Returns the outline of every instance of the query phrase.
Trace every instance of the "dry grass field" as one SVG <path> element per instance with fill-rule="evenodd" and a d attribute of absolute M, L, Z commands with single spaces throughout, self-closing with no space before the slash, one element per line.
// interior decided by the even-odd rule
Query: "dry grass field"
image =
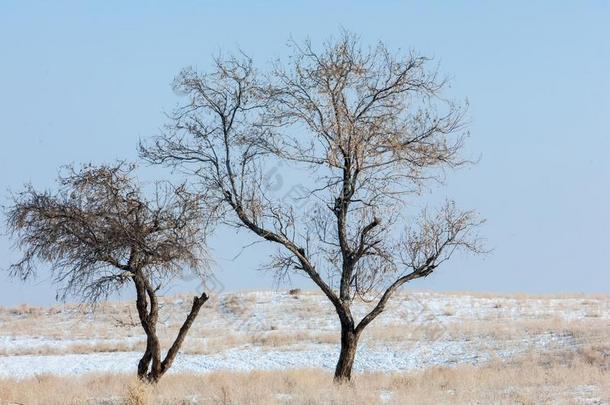
<path fill-rule="evenodd" d="M 0 309 L 0 403 L 41 404 L 196 404 L 225 404 L 480 403 L 576 403 L 599 404 L 610 403 L 610 296 L 542 296 L 415 292 L 403 293 L 363 335 L 355 366 L 356 376 L 353 384 L 337 388 L 332 383 L 331 371 L 338 352 L 338 326 L 332 309 L 319 294 L 307 291 L 289 292 L 256 291 L 215 296 L 202 312 L 172 370 L 155 389 L 138 384 L 132 377 L 144 340 L 130 302 L 102 303 L 92 315 L 85 307 L 66 305 L 42 308 L 24 306 Z M 187 310 L 188 296 L 164 297 L 162 310 L 165 340 L 169 341 Z M 366 312 L 366 304 L 356 307 L 359 314 Z"/>
<path fill-rule="evenodd" d="M 564 353 L 549 357 L 532 354 L 510 361 L 493 361 L 481 366 L 461 365 L 454 367 L 437 367 L 412 372 L 359 374 L 351 385 L 338 387 L 332 384 L 332 374 L 327 371 L 310 369 L 275 371 L 223 372 L 169 375 L 155 389 L 137 382 L 135 378 L 116 374 L 61 377 L 46 375 L 20 380 L 0 379 L 0 398 L 7 403 L 36 404 L 127 404 L 131 405 L 168 404 L 385 404 L 539 404 L 543 403 L 588 404 L 607 403 L 610 399 L 610 378 L 608 354 L 596 349 L 588 349 L 577 353 Z"/>

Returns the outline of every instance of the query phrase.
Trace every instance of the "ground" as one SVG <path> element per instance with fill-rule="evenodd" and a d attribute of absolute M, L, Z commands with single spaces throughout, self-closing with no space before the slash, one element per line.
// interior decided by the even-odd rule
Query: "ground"
<path fill-rule="evenodd" d="M 610 403 L 610 295 L 543 296 L 416 292 L 402 292 L 364 333 L 356 358 L 354 384 L 338 390 L 329 382 L 338 354 L 338 322 L 330 304 L 318 293 L 306 291 L 255 291 L 214 296 L 202 311 L 172 369 L 164 382 L 152 392 L 146 387 L 140 387 L 132 378 L 144 341 L 132 302 L 101 304 L 93 314 L 85 306 L 65 305 L 43 308 L 25 306 L 0 309 L 0 402 L 35 403 L 42 392 L 46 392 L 44 404 L 56 399 L 59 403 L 125 403 L 153 398 L 151 403 L 401 403 L 405 401 L 435 403 Z M 162 315 L 163 341 L 166 349 L 191 305 L 188 295 L 163 298 Z M 355 313 L 361 317 L 367 309 L 367 304 L 357 304 Z"/>

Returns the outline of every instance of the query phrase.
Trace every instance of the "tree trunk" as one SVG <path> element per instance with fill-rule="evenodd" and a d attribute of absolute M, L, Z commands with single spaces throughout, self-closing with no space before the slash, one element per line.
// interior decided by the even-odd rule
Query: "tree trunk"
<path fill-rule="evenodd" d="M 343 383 L 351 381 L 351 375 L 356 353 L 359 334 L 356 333 L 353 328 L 348 325 L 342 325 L 341 338 L 341 349 L 339 359 L 335 370 L 334 381 L 337 383 Z"/>
<path fill-rule="evenodd" d="M 156 383 L 162 377 L 163 371 L 161 365 L 161 352 L 160 343 L 156 332 L 156 328 L 153 328 L 152 333 L 147 337 L 151 342 L 151 346 L 152 360 L 150 370 L 147 377 L 148 381 L 152 383 Z"/>
<path fill-rule="evenodd" d="M 147 341 L 146 351 L 141 359 L 138 364 L 138 368 L 137 375 L 140 380 L 142 380 L 146 379 L 147 374 L 150 362 L 152 358 L 152 355 Z"/>
<path fill-rule="evenodd" d="M 170 368 L 190 328 L 194 322 L 201 308 L 208 299 L 208 295 L 203 292 L 200 297 L 194 296 L 191 310 L 180 329 L 178 334 L 175 340 L 169 349 L 161 365 L 162 373 L 163 373 Z"/>
<path fill-rule="evenodd" d="M 196 318 L 203 304 L 208 300 L 208 296 L 204 293 L 199 297 L 194 296 L 192 307 L 186 319 L 181 327 L 177 336 L 167 353 L 163 361 L 161 361 L 159 340 L 155 334 L 153 343 L 157 349 L 158 354 L 153 354 L 153 364 L 150 371 L 146 377 L 148 382 L 153 383 L 157 383 L 160 379 L 170 368 L 189 330 Z M 154 358 L 159 360 L 155 363 Z"/>
<path fill-rule="evenodd" d="M 160 379 L 171 366 L 189 330 L 196 318 L 203 304 L 208 300 L 208 296 L 204 293 L 199 297 L 194 297 L 192 307 L 186 319 L 182 325 L 176 338 L 166 355 L 164 360 L 161 360 L 161 348 L 156 328 L 158 320 L 158 301 L 155 290 L 151 287 L 149 283 L 140 273 L 136 273 L 134 280 L 136 286 L 137 298 L 136 304 L 141 324 L 147 337 L 146 346 L 146 350 L 138 364 L 138 368 L 137 372 L 138 378 L 149 383 L 157 383 Z"/>
<path fill-rule="evenodd" d="M 146 348 L 145 352 L 138 364 L 138 377 L 143 380 L 150 382 L 157 382 L 160 377 L 160 346 L 156 330 L 156 326 L 158 318 L 158 304 L 156 295 L 142 274 L 138 270 L 133 278 L 136 288 L 137 295 L 136 304 L 140 321 L 143 329 L 147 337 Z"/>

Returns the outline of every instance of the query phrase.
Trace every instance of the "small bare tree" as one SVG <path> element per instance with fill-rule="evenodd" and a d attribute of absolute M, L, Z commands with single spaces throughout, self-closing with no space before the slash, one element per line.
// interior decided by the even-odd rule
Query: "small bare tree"
<path fill-rule="evenodd" d="M 191 173 L 208 193 L 208 201 L 228 208 L 227 223 L 246 228 L 263 238 L 278 245 L 280 249 L 270 264 L 282 274 L 294 270 L 305 273 L 323 292 L 335 308 L 341 325 L 341 350 L 335 373 L 335 381 L 350 380 L 358 340 L 366 326 L 380 314 L 396 290 L 409 281 L 427 276 L 458 249 L 479 252 L 483 251 L 473 228 L 482 223 L 472 211 L 460 212 L 451 201 L 433 215 L 424 214 L 414 221 L 405 204 L 431 180 L 443 181 L 443 169 L 458 167 L 466 163 L 459 155 L 464 135 L 463 121 L 464 109 L 439 97 L 446 83 L 439 79 L 435 69 L 429 70 L 426 58 L 411 54 L 403 57 L 395 56 L 382 44 L 364 49 L 354 35 L 345 32 L 340 39 L 326 43 L 321 51 L 314 50 L 310 43 L 290 43 L 294 53 L 286 66 L 277 61 L 270 73 L 260 78 L 248 57 L 217 59 L 213 71 L 202 74 L 187 68 L 176 79 L 174 88 L 189 98 L 176 112 L 166 131 L 151 143 L 140 145 L 141 155 L 150 162 L 177 167 Z M 265 170 L 280 161 L 300 173 L 302 194 L 298 201 L 273 200 L 265 188 Z M 377 300 L 374 308 L 360 320 L 354 320 L 350 306 L 356 298 Z"/>
<path fill-rule="evenodd" d="M 159 314 L 158 292 L 163 283 L 189 270 L 203 277 L 206 261 L 204 241 L 205 221 L 199 198 L 188 193 L 184 186 L 175 187 L 168 183 L 155 182 L 152 198 L 146 199 L 134 175 L 135 166 L 123 163 L 110 166 L 88 166 L 78 169 L 69 166 L 59 177 L 59 190 L 55 193 L 36 191 L 30 186 L 14 197 L 13 205 L 8 209 L 7 225 L 23 255 L 20 261 L 11 266 L 11 274 L 24 280 L 34 276 L 36 263 L 50 263 L 54 281 L 59 284 L 62 298 L 69 294 L 83 298 L 86 302 L 95 303 L 131 283 L 135 286 L 137 311 L 141 325 L 147 337 L 145 352 L 138 365 L 138 377 L 149 382 L 157 382 L 171 366 L 191 326 L 208 297 L 205 292 L 194 297 L 191 309 L 166 355 L 162 358 L 157 329 Z"/>

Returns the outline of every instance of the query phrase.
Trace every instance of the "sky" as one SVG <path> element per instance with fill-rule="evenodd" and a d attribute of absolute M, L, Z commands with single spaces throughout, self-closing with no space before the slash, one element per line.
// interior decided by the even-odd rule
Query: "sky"
<path fill-rule="evenodd" d="M 478 164 L 450 175 L 447 185 L 422 198 L 454 198 L 462 208 L 474 208 L 488 220 L 481 231 L 492 251 L 485 256 L 457 257 L 424 280 L 418 280 L 410 287 L 429 290 L 546 293 L 610 293 L 610 162 L 608 155 L 610 144 L 610 1 L 519 1 L 507 2 L 317 1 L 132 1 L 4 1 L 0 2 L 0 205 L 7 205 L 9 190 L 18 191 L 27 181 L 39 188 L 51 188 L 59 167 L 67 163 L 106 162 L 118 159 L 137 159 L 137 141 L 158 134 L 167 113 L 181 100 L 169 87 L 174 76 L 185 66 L 209 67 L 212 55 L 244 50 L 260 65 L 287 54 L 286 41 L 310 38 L 315 45 L 344 28 L 358 34 L 364 43 L 385 42 L 391 49 L 416 50 L 439 61 L 441 72 L 451 77 L 450 96 L 468 100 L 470 125 L 467 154 L 481 159 Z M 217 277 L 225 290 L 276 288 L 272 274 L 255 270 L 274 249 L 261 243 L 235 257 L 252 238 L 223 229 L 211 241 Z M 0 243 L 0 305 L 34 304 L 45 305 L 55 302 L 55 291 L 43 266 L 37 279 L 26 283 L 9 279 L 5 270 L 17 257 L 2 223 Z M 311 287 L 305 279 L 297 277 L 278 288 Z M 163 169 L 148 169 L 151 176 L 166 176 Z M 176 289 L 195 289 L 192 281 Z"/>

